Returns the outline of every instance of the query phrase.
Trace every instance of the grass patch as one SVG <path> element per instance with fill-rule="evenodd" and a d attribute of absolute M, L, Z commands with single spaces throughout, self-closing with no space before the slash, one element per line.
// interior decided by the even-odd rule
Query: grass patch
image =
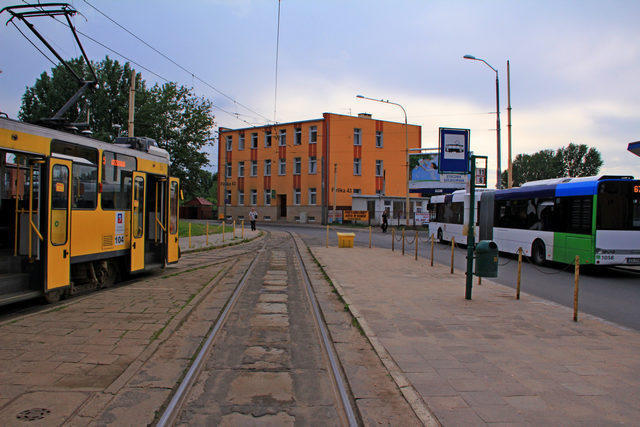
<path fill-rule="evenodd" d="M 180 220 L 179 223 L 178 232 L 179 236 L 185 237 L 189 235 L 189 224 L 191 224 L 191 236 L 200 236 L 206 234 L 206 224 L 198 222 L 193 222 L 186 220 Z M 209 227 L 209 235 L 222 233 L 222 226 L 210 224 Z M 225 232 L 232 232 L 233 230 L 232 226 L 227 225 L 225 228 Z"/>

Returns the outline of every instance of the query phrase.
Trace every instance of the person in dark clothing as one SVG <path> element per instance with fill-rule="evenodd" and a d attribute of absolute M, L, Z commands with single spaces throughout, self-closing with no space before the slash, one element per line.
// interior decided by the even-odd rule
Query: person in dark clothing
<path fill-rule="evenodd" d="M 256 230 L 256 220 L 258 216 L 258 214 L 255 208 L 252 207 L 250 211 L 249 216 L 251 226 L 251 230 L 254 231 Z"/>
<path fill-rule="evenodd" d="M 385 233 L 386 233 L 388 226 L 388 210 L 385 209 L 382 214 L 382 221 L 381 228 L 384 234 Z"/>

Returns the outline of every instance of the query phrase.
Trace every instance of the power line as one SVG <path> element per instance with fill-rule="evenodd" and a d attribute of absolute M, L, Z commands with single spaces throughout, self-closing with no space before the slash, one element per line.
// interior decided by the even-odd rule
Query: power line
<path fill-rule="evenodd" d="M 11 21 L 11 22 L 21 35 L 39 52 L 50 62 L 55 66 L 57 65 L 54 61 L 49 58 L 36 44 L 25 35 L 13 21 Z"/>
<path fill-rule="evenodd" d="M 82 0 L 88 5 L 113 23 L 161 56 L 179 68 L 192 76 L 192 78 L 196 79 L 216 92 L 230 100 L 235 104 L 266 120 L 268 122 L 272 121 L 270 119 L 249 107 L 237 101 L 237 100 L 223 92 L 208 82 L 204 80 L 188 69 L 178 63 L 154 47 L 125 27 L 90 3 L 86 0 Z"/>

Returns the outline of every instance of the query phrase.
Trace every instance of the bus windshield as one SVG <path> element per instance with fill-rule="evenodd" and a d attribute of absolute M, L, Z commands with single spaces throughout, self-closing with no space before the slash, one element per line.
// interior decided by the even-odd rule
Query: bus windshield
<path fill-rule="evenodd" d="M 598 185 L 597 210 L 597 218 L 596 227 L 600 230 L 640 230 L 640 181 L 603 181 Z"/>

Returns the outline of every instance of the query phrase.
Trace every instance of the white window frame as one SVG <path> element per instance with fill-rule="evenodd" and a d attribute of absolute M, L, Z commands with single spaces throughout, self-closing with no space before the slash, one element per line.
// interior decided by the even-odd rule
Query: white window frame
<path fill-rule="evenodd" d="M 251 200 L 250 201 L 251 205 L 253 206 L 257 205 L 257 190 L 255 189 L 251 189 L 250 196 Z"/>
<path fill-rule="evenodd" d="M 280 129 L 278 137 L 278 145 L 281 146 L 286 146 L 286 129 Z"/>
<path fill-rule="evenodd" d="M 278 162 L 278 175 L 282 176 L 286 175 L 286 158 L 280 158 Z"/>
<path fill-rule="evenodd" d="M 265 130 L 264 135 L 265 136 L 264 143 L 265 148 L 271 147 L 272 145 L 272 132 L 269 130 Z"/>
<path fill-rule="evenodd" d="M 356 146 L 361 146 L 362 144 L 362 130 L 359 128 L 354 128 L 353 145 Z"/>
<path fill-rule="evenodd" d="M 271 204 L 271 190 L 264 190 L 264 202 L 265 206 L 270 206 Z"/>
<path fill-rule="evenodd" d="M 294 128 L 294 145 L 301 145 L 302 141 L 302 128 L 300 127 L 296 127 L 298 128 Z"/>
<path fill-rule="evenodd" d="M 272 163 L 270 159 L 265 159 L 264 162 L 264 176 L 271 176 L 271 163 Z"/>
<path fill-rule="evenodd" d="M 383 148 L 383 131 L 376 131 L 376 148 Z"/>
<path fill-rule="evenodd" d="M 258 162 L 257 160 L 253 160 L 251 161 L 250 172 L 250 176 L 254 177 L 257 176 L 258 172 Z"/>
<path fill-rule="evenodd" d="M 383 160 L 376 160 L 375 169 L 375 176 L 378 177 L 382 177 L 384 173 L 384 171 Z"/>
<path fill-rule="evenodd" d="M 251 149 L 257 149 L 258 147 L 258 134 L 256 133 L 251 133 Z"/>
<path fill-rule="evenodd" d="M 239 161 L 238 164 L 238 177 L 244 177 L 244 161 Z"/>
<path fill-rule="evenodd" d="M 245 144 L 245 137 L 243 134 L 239 134 L 238 145 L 238 150 L 240 151 L 244 150 Z"/>
<path fill-rule="evenodd" d="M 309 158 L 308 173 L 311 174 L 317 174 L 317 157 L 315 156 L 310 156 Z"/>
<path fill-rule="evenodd" d="M 309 129 L 309 144 L 313 144 L 317 143 L 317 134 L 318 136 L 317 126 L 310 126 Z"/>
<path fill-rule="evenodd" d="M 225 165 L 225 177 L 227 178 L 231 178 L 232 176 L 232 164 L 229 162 L 228 161 Z"/>
<path fill-rule="evenodd" d="M 354 176 L 361 176 L 362 174 L 362 165 L 361 158 L 354 158 L 353 168 L 353 172 Z"/>
<path fill-rule="evenodd" d="M 294 189 L 294 205 L 301 205 L 301 190 L 299 189 Z"/>
<path fill-rule="evenodd" d="M 226 138 L 226 151 L 228 151 L 228 152 L 233 150 L 232 141 L 233 143 L 233 136 L 231 135 L 227 135 Z"/>
<path fill-rule="evenodd" d="M 238 204 L 239 206 L 243 206 L 244 204 L 244 191 L 238 191 Z"/>
<path fill-rule="evenodd" d="M 294 160 L 294 165 L 293 174 L 296 175 L 300 175 L 302 170 L 301 157 L 295 157 Z"/>
<path fill-rule="evenodd" d="M 309 188 L 309 195 L 308 204 L 311 205 L 315 206 L 317 203 L 317 193 L 316 188 Z"/>

